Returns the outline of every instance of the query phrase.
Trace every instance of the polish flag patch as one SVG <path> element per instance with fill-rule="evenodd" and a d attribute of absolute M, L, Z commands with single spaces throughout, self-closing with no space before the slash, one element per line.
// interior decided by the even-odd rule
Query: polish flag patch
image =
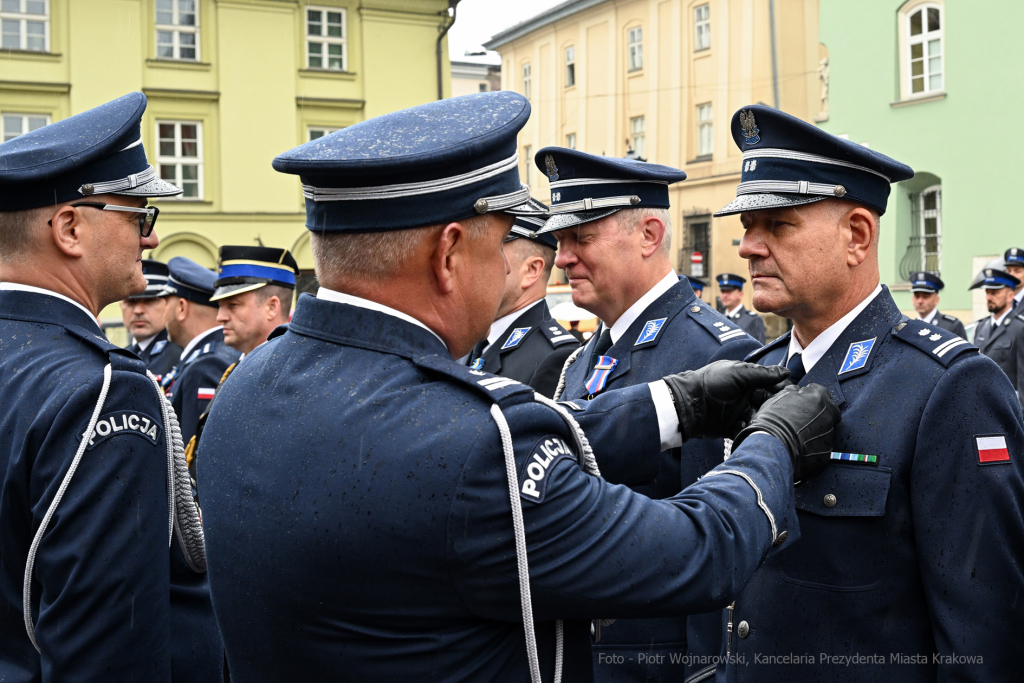
<path fill-rule="evenodd" d="M 1006 443 L 1005 436 L 1001 435 L 985 435 L 975 436 L 979 462 L 980 465 L 996 464 L 1001 463 L 1010 463 L 1010 457 Z"/>
<path fill-rule="evenodd" d="M 213 400 L 215 393 L 215 388 L 198 388 L 198 400 Z"/>

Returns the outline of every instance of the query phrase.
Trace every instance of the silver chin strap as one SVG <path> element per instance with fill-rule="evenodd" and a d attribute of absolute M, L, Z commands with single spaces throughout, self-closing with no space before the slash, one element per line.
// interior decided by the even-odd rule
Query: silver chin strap
<path fill-rule="evenodd" d="M 168 510 L 168 541 L 169 547 L 176 532 L 179 542 L 179 546 L 189 567 L 197 573 L 204 573 L 206 569 L 205 544 L 198 507 L 191 495 L 191 485 L 184 454 L 184 447 L 179 425 L 169 402 L 164 395 L 154 374 L 146 372 L 158 396 L 163 420 L 168 467 L 167 476 Z M 34 648 L 41 654 L 41 650 L 36 640 L 31 608 L 31 592 L 35 561 L 42 538 L 70 483 L 95 432 L 95 428 L 109 392 L 112 375 L 112 367 L 109 363 L 104 369 L 104 379 L 100 394 L 76 454 L 35 534 L 28 553 L 23 584 L 23 616 L 27 634 Z"/>
<path fill-rule="evenodd" d="M 502 443 L 509 488 L 517 562 L 524 630 L 531 683 L 542 683 L 533 615 L 524 521 L 512 437 L 507 421 L 498 405 L 494 403 L 489 410 L 498 428 Z M 580 466 L 589 474 L 599 477 L 600 473 L 589 442 L 583 431 L 566 409 L 539 393 L 534 393 L 535 400 L 551 408 L 566 422 L 573 436 L 580 459 Z M 561 683 L 564 657 L 564 630 L 562 620 L 556 620 L 556 639 L 554 683 Z M 560 394 L 564 384 L 564 372 L 556 395 Z M 613 620 L 600 620 L 601 625 L 609 625 Z"/>

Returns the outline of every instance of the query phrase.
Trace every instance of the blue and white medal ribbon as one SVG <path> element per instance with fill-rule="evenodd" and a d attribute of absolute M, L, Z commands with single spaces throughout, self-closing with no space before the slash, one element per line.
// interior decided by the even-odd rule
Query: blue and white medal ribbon
<path fill-rule="evenodd" d="M 589 395 L 595 395 L 601 391 L 605 386 L 612 371 L 618 363 L 618 360 L 608 356 L 599 356 L 594 368 L 593 373 L 585 385 Z"/>

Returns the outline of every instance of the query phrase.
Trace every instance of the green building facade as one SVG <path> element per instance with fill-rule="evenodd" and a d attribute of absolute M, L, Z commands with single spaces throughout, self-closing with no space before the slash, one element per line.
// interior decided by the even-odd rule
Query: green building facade
<path fill-rule="evenodd" d="M 1024 130 L 1016 119 L 1024 112 L 1024 92 L 1021 88 L 1020 65 L 1024 63 L 1024 43 L 1014 33 L 1024 18 L 1024 4 L 1018 0 L 992 0 L 982 3 L 959 0 L 820 0 L 822 111 L 817 120 L 821 127 L 909 164 L 916 170 L 916 178 L 894 186 L 882 224 L 880 243 L 881 280 L 891 288 L 902 310 L 912 311 L 907 274 L 920 269 L 938 273 L 946 285 L 939 308 L 968 322 L 986 314 L 982 294 L 967 289 L 984 262 L 1001 255 L 1010 246 L 1024 247 L 1024 237 L 1018 223 L 1019 199 L 1024 192 L 1020 162 L 1024 148 Z"/>

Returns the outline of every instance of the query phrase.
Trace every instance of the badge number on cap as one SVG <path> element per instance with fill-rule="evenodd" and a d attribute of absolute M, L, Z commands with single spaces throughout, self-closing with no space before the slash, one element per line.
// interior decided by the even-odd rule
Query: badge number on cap
<path fill-rule="evenodd" d="M 980 465 L 985 465 L 1006 463 L 1010 463 L 1010 457 L 1005 439 L 1005 435 L 1000 434 L 998 435 L 979 435 L 974 437 L 976 444 L 978 455 L 978 460 Z"/>

